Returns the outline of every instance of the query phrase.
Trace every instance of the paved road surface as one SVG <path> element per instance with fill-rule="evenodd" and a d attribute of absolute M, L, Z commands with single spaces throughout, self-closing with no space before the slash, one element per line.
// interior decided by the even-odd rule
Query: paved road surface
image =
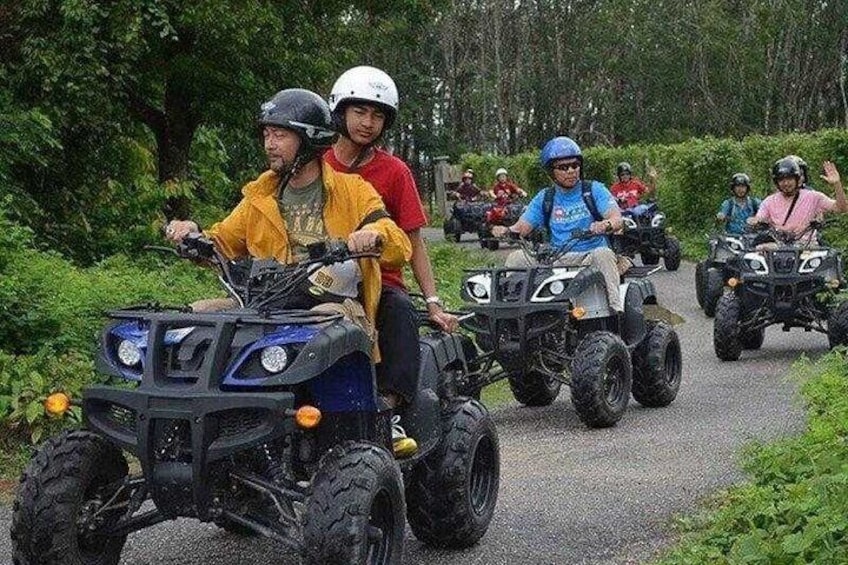
<path fill-rule="evenodd" d="M 552 407 L 532 409 L 513 404 L 494 411 L 501 442 L 502 476 L 498 506 L 490 530 L 478 546 L 460 553 L 428 549 L 408 534 L 405 556 L 406 564 L 608 564 L 635 563 L 648 559 L 671 540 L 670 519 L 694 509 L 701 498 L 742 478 L 737 464 L 739 448 L 752 440 L 768 440 L 800 429 L 802 414 L 794 394 L 795 386 L 785 379 L 790 364 L 802 350 L 816 355 L 826 350 L 826 338 L 822 335 L 769 328 L 762 350 L 746 353 L 735 363 L 719 363 L 712 350 L 712 323 L 697 308 L 694 295 L 693 266 L 685 262 L 676 274 L 662 271 L 653 277 L 663 304 L 687 320 L 677 327 L 684 353 L 684 375 L 680 395 L 669 408 L 648 410 L 634 404 L 615 429 L 588 430 L 577 420 L 566 387 Z M 208 525 L 183 520 L 164 524 L 129 536 L 122 565 L 237 565 L 258 563 L 297 564 L 298 560 L 266 540 L 243 540 Z M 10 542 L 7 534 L 0 536 L 0 562 L 9 562 Z M 10 509 L 0 507 L 0 528 L 8 532 Z M 438 229 L 426 235 L 436 239 Z"/>

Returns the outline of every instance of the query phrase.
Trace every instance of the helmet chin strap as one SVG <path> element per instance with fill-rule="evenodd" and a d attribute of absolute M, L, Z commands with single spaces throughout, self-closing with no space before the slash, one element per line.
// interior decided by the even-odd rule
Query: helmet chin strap
<path fill-rule="evenodd" d="M 293 177 L 296 176 L 302 166 L 308 161 L 303 153 L 298 152 L 294 160 L 287 170 L 280 175 L 280 179 L 277 190 L 277 198 L 281 200 L 284 191 Z"/>

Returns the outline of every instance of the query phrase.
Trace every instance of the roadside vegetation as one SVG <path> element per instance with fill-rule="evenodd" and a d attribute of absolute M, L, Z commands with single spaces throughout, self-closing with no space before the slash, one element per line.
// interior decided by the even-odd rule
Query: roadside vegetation
<path fill-rule="evenodd" d="M 798 436 L 747 448 L 741 464 L 750 477 L 748 481 L 719 495 L 699 515 L 679 520 L 683 536 L 680 544 L 659 561 L 657 565 L 734 564 L 827 564 L 845 563 L 848 553 L 848 441 L 848 366 L 844 351 L 833 351 L 816 362 L 803 359 L 794 366 L 793 375 L 800 383 L 801 396 L 806 405 L 808 418 L 804 432 Z"/>

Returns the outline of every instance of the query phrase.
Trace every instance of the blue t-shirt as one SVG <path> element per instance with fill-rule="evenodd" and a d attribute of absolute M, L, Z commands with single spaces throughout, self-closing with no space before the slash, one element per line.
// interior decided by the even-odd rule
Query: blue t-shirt
<path fill-rule="evenodd" d="M 746 203 L 741 207 L 735 197 L 724 200 L 718 212 L 726 217 L 726 223 L 725 232 L 733 234 L 744 234 L 746 227 L 746 220 L 751 216 L 755 215 L 761 203 L 761 199 L 754 197 L 746 197 Z"/>
<path fill-rule="evenodd" d="M 582 197 L 580 184 L 566 191 L 557 185 L 550 219 L 551 245 L 560 247 L 571 241 L 571 232 L 575 230 L 588 230 L 594 220 Z M 543 206 L 544 197 L 546 190 L 540 190 L 528 205 L 521 218 L 535 228 L 541 227 L 544 221 Z M 599 212 L 604 215 L 613 207 L 617 207 L 616 202 L 607 188 L 599 182 L 591 181 L 591 190 L 592 196 Z M 608 246 L 607 239 L 604 235 L 576 241 L 569 251 L 582 252 L 589 251 L 596 248 Z"/>

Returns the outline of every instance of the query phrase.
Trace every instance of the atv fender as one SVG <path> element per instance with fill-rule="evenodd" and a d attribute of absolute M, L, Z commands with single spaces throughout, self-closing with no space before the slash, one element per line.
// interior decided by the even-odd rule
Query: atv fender
<path fill-rule="evenodd" d="M 621 294 L 624 304 L 624 317 L 621 335 L 628 347 L 633 347 L 639 344 L 644 338 L 648 330 L 645 320 L 643 305 L 657 303 L 656 293 L 653 283 L 647 279 L 637 279 L 621 285 Z"/>
<path fill-rule="evenodd" d="M 594 267 L 589 266 L 580 270 L 567 287 L 560 299 L 569 298 L 575 305 L 579 305 L 586 310 L 586 319 L 592 319 L 610 316 L 613 312 L 609 304 L 605 281 L 601 272 Z"/>
<path fill-rule="evenodd" d="M 423 454 L 436 447 L 441 439 L 441 407 L 439 399 L 439 390 L 446 388 L 450 389 L 452 383 L 442 382 L 451 376 L 453 369 L 465 367 L 474 359 L 468 359 L 466 353 L 473 355 L 475 351 L 474 346 L 467 337 L 459 334 L 448 334 L 435 332 L 421 337 L 419 343 L 421 358 L 418 387 L 416 397 L 403 414 L 402 423 L 406 432 L 418 442 L 418 455 Z"/>

